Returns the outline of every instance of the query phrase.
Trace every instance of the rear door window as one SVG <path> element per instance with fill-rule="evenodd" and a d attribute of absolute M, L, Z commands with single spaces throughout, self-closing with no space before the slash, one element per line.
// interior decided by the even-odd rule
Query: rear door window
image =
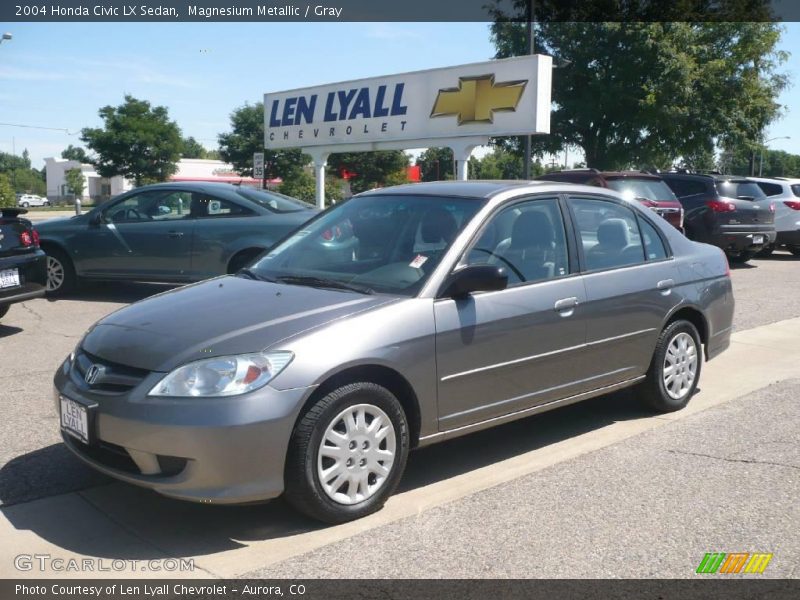
<path fill-rule="evenodd" d="M 764 182 L 758 182 L 757 184 L 761 189 L 767 196 L 775 196 L 783 194 L 783 186 L 779 184 Z"/>
<path fill-rule="evenodd" d="M 614 202 L 587 198 L 571 198 L 570 203 L 582 247 L 586 269 L 590 271 L 601 270 L 629 266 L 645 262 L 644 248 L 636 216 L 631 209 Z"/>

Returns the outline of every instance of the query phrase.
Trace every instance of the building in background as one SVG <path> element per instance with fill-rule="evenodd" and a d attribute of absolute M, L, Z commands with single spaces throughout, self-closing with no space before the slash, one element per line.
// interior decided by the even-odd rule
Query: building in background
<path fill-rule="evenodd" d="M 82 164 L 77 161 L 54 158 L 46 158 L 47 197 L 53 203 L 74 201 L 74 196 L 66 182 L 66 171 L 75 168 L 80 168 L 84 174 L 85 183 L 82 201 L 90 200 L 99 203 L 133 188 L 133 183 L 120 175 L 109 178 L 101 177 L 90 164 Z M 182 182 L 191 181 L 220 182 L 260 188 L 263 180 L 237 175 L 232 165 L 218 160 L 196 159 L 181 159 L 177 164 L 178 170 L 169 180 Z M 266 182 L 270 186 L 280 184 L 282 179 L 273 179 Z"/>

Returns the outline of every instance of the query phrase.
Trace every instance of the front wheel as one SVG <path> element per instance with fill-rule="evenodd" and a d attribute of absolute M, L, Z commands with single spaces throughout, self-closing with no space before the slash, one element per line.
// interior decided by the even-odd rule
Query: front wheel
<path fill-rule="evenodd" d="M 755 255 L 760 258 L 765 258 L 770 257 L 773 253 L 775 249 L 775 245 L 770 245 L 766 246 Z"/>
<path fill-rule="evenodd" d="M 702 363 L 702 345 L 696 328 L 690 321 L 678 320 L 669 324 L 659 336 L 646 378 L 639 386 L 639 396 L 648 407 L 660 412 L 673 412 L 685 407 L 696 390 L 699 380 Z"/>
<path fill-rule="evenodd" d="M 397 398 L 386 388 L 370 382 L 359 382 L 343 386 L 329 393 L 310 408 L 300 420 L 292 435 L 285 470 L 285 497 L 298 511 L 326 523 L 336 524 L 360 518 L 379 510 L 398 485 L 406 464 L 409 448 L 409 434 L 406 416 Z"/>

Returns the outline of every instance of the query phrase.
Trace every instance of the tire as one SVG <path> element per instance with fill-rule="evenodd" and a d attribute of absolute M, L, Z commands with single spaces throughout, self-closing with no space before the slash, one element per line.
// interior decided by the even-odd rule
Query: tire
<path fill-rule="evenodd" d="M 386 388 L 370 382 L 360 382 L 345 385 L 329 393 L 312 406 L 300 419 L 292 434 L 285 469 L 285 499 L 299 512 L 325 523 L 336 524 L 358 519 L 379 510 L 398 485 L 406 465 L 410 442 L 406 416 L 397 398 Z M 344 419 L 355 413 L 361 416 L 355 419 L 359 426 L 363 423 L 367 425 L 367 429 L 346 426 Z M 388 429 L 379 423 L 377 432 L 369 434 L 369 426 L 378 418 L 389 425 Z M 333 437 L 340 444 L 339 453 L 333 452 L 334 446 L 322 442 Z M 332 449 L 325 456 L 319 452 L 323 446 Z M 394 450 L 387 472 L 386 466 L 392 446 Z M 327 478 L 321 478 L 320 473 L 329 472 Z M 349 474 L 360 478 L 355 481 Z"/>
<path fill-rule="evenodd" d="M 248 250 L 242 251 L 235 255 L 230 261 L 227 269 L 228 274 L 234 274 L 246 266 L 263 251 L 259 249 Z"/>
<path fill-rule="evenodd" d="M 47 207 L 51 206 L 49 201 L 44 201 L 42 205 L 42 206 Z"/>
<path fill-rule="evenodd" d="M 30 206 L 28 202 L 23 202 L 22 205 L 23 208 L 28 208 Z"/>
<path fill-rule="evenodd" d="M 770 257 L 773 253 L 775 249 L 775 245 L 766 246 L 754 256 L 761 258 L 766 258 Z"/>
<path fill-rule="evenodd" d="M 72 262 L 68 256 L 61 250 L 57 248 L 46 248 L 45 252 L 47 256 L 47 278 L 46 295 L 53 297 L 57 297 L 62 296 L 74 290 L 77 284 L 77 279 Z"/>
<path fill-rule="evenodd" d="M 799 257 L 800 257 L 800 247 L 790 247 L 789 250 L 794 256 Z"/>
<path fill-rule="evenodd" d="M 4 306 L 0 306 L 0 319 L 2 319 L 8 312 L 10 308 L 10 305 L 6 305 Z"/>
<path fill-rule="evenodd" d="M 700 378 L 703 358 L 702 346 L 698 332 L 693 324 L 685 320 L 677 320 L 670 323 L 660 334 L 646 378 L 639 386 L 638 395 L 645 405 L 658 412 L 674 412 L 685 407 L 695 392 Z M 681 369 L 678 374 L 686 373 L 687 377 L 679 379 L 670 379 L 665 371 L 669 367 Z"/>
<path fill-rule="evenodd" d="M 730 262 L 734 264 L 742 264 L 746 263 L 755 256 L 755 252 L 748 252 L 746 251 L 739 254 L 733 255 L 729 254 L 728 257 Z"/>

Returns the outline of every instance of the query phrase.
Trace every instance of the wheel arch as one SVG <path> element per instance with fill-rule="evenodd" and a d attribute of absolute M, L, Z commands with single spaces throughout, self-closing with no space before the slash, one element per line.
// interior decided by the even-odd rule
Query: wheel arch
<path fill-rule="evenodd" d="M 700 336 L 701 342 L 704 348 L 704 353 L 707 359 L 709 336 L 709 327 L 708 322 L 702 310 L 698 306 L 684 304 L 677 307 L 670 313 L 664 323 L 662 330 L 674 321 L 681 320 L 686 320 L 693 324 L 697 330 Z"/>
<path fill-rule="evenodd" d="M 320 399 L 335 389 L 347 384 L 359 382 L 371 382 L 386 388 L 398 399 L 406 415 L 409 427 L 410 447 L 417 447 L 419 440 L 421 425 L 421 414 L 417 395 L 410 383 L 402 374 L 390 367 L 378 364 L 369 363 L 346 367 L 340 371 L 328 375 L 315 389 L 305 401 L 296 418 L 295 427 L 310 408 Z"/>
<path fill-rule="evenodd" d="M 246 258 L 254 258 L 263 252 L 264 252 L 265 248 L 261 247 L 246 245 L 245 247 L 234 250 L 231 254 L 227 261 L 226 268 L 226 273 L 231 275 L 234 271 L 233 267 L 237 262 L 237 261 Z"/>

